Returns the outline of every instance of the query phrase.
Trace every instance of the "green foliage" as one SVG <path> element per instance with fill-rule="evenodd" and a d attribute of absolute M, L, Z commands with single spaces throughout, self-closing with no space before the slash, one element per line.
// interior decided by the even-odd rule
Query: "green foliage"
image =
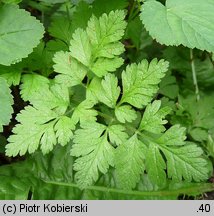
<path fill-rule="evenodd" d="M 10 89 L 9 88 L 7 84 L 5 79 L 1 78 L 0 79 L 0 132 L 4 131 L 3 130 L 3 126 L 6 125 L 8 125 L 10 121 L 12 112 L 13 112 L 12 103 L 13 105 L 13 100 Z"/>
<path fill-rule="evenodd" d="M 116 166 L 116 172 L 118 172 L 118 181 L 126 188 L 134 188 L 139 179 L 143 169 L 146 169 L 151 180 L 158 185 L 164 185 L 166 181 L 166 175 L 164 170 L 167 169 L 168 177 L 176 181 L 181 181 L 182 177 L 188 181 L 194 180 L 199 181 L 207 178 L 206 175 L 206 160 L 197 158 L 202 154 L 202 150 L 193 144 L 187 144 L 184 142 L 185 138 L 184 134 L 186 130 L 176 125 L 173 126 L 164 133 L 162 133 L 166 128 L 162 125 L 168 122 L 162 120 L 169 111 L 166 107 L 159 110 L 160 106 L 160 101 L 155 101 L 150 105 L 148 105 L 144 113 L 139 129 L 140 133 L 137 137 L 137 133 L 133 136 L 125 143 L 118 148 L 117 147 Z M 133 172 L 133 181 L 130 177 L 128 183 L 127 179 L 130 172 Z M 166 165 L 162 154 L 164 154 L 167 160 L 167 164 Z M 151 133 L 140 134 L 144 131 L 150 132 Z M 197 168 L 199 166 L 202 168 L 199 172 Z M 128 160 L 131 165 L 126 165 Z M 161 134 L 158 136 L 154 136 L 154 134 Z M 187 173 L 186 171 L 187 166 L 189 171 Z M 141 165 L 145 163 L 145 168 Z M 129 170 L 133 168 L 133 171 Z"/>
<path fill-rule="evenodd" d="M 1 65 L 0 66 L 0 77 L 4 78 L 7 82 L 9 86 L 14 85 L 14 86 L 19 85 L 21 79 L 21 75 L 22 73 L 21 67 L 20 67 L 17 65 L 13 65 L 10 67 L 5 66 Z"/>
<path fill-rule="evenodd" d="M 136 65 L 137 64 L 131 64 L 133 65 L 127 67 L 126 71 L 122 73 L 123 91 L 123 95 L 121 100 L 123 103 L 126 102 L 138 108 L 141 108 L 149 103 L 152 99 L 154 95 L 158 90 L 158 85 L 156 85 L 160 83 L 161 78 L 163 78 L 168 67 L 168 62 L 164 62 L 163 60 L 157 61 L 157 59 L 154 59 L 150 64 L 145 60 L 143 60 L 140 64 Z"/>
<path fill-rule="evenodd" d="M 205 182 L 212 176 L 214 156 L 214 126 L 213 73 L 214 69 L 213 54 L 198 50 L 190 51 L 186 48 L 161 46 L 158 42 L 168 45 L 182 45 L 203 50 L 213 51 L 212 42 L 213 33 L 211 11 L 214 4 L 208 0 L 202 4 L 195 0 L 187 1 L 180 0 L 175 2 L 167 0 L 165 6 L 158 1 L 96 0 L 86 1 L 41 0 L 43 1 L 23 1 L 19 6 L 30 10 L 31 14 L 13 4 L 0 4 L 0 15 L 4 21 L 0 26 L 0 44 L 5 45 L 0 53 L 0 144 L 0 199 L 177 199 L 180 194 L 194 196 L 213 190 L 213 185 Z M 44 28 L 37 19 L 41 20 L 47 31 L 43 40 L 39 42 L 44 32 Z M 10 121 L 14 109 L 14 118 Z M 149 34 L 158 41 L 153 41 Z M 11 19 L 16 20 L 9 25 Z M 29 31 L 24 29 L 31 27 Z"/>
<path fill-rule="evenodd" d="M 20 92 L 23 99 L 23 100 L 28 101 L 34 98 L 34 95 L 38 93 L 37 92 L 46 90 L 48 88 L 49 80 L 46 78 L 37 74 L 26 74 L 22 76 L 22 85 L 20 87 L 21 91 Z"/>
<path fill-rule="evenodd" d="M 8 4 L 17 4 L 21 2 L 23 0 L 1 0 L 3 3 Z"/>
<path fill-rule="evenodd" d="M 116 178 L 117 178 L 118 184 L 121 188 L 128 189 L 130 189 L 135 188 L 136 184 L 140 180 L 140 176 L 143 172 L 145 170 L 145 166 L 143 162 L 145 158 L 144 152 L 145 150 L 139 141 L 136 134 L 135 133 L 132 137 L 117 148 L 115 158 Z"/>
<path fill-rule="evenodd" d="M 37 200 L 48 199 L 52 200 L 59 199 L 90 199 L 94 200 L 113 199 L 140 199 L 138 200 L 147 199 L 176 199 L 179 194 L 184 194 L 196 196 L 204 192 L 213 190 L 213 185 L 206 183 L 178 183 L 176 184 L 170 181 L 167 184 L 166 188 L 160 188 L 150 182 L 148 176 L 144 175 L 138 188 L 134 191 L 117 189 L 116 183 L 111 173 L 101 178 L 97 184 L 84 190 L 80 190 L 77 184 L 74 183 L 74 177 L 73 166 L 74 158 L 69 155 L 69 152 L 71 147 L 71 143 L 64 147 L 56 146 L 52 152 L 45 156 L 38 152 L 34 154 L 27 160 L 10 165 L 2 166 L 0 168 L 0 179 L 1 183 L 0 188 L 0 199 L 24 199 L 22 200 L 30 199 Z"/>
<path fill-rule="evenodd" d="M 0 57 L 0 64 L 6 65 L 10 65 L 15 63 L 21 61 L 21 59 L 27 57 L 31 53 L 33 48 L 37 46 L 44 33 L 44 29 L 41 23 L 24 10 L 18 8 L 18 6 L 12 5 L 5 5 L 0 7 L 0 18 L 2 21 L 0 27 L 0 44 L 1 48 Z"/>
<path fill-rule="evenodd" d="M 92 16 L 88 23 L 86 31 L 78 29 L 74 32 L 72 42 L 71 40 L 70 52 L 71 56 L 80 62 L 91 70 L 95 74 L 100 77 L 104 76 L 108 72 L 112 72 L 122 65 L 123 61 L 119 56 L 124 50 L 122 44 L 118 41 L 122 38 L 126 24 L 123 20 L 125 18 L 125 14 L 123 11 L 119 11 L 113 12 L 112 10 L 108 16 L 105 14 L 98 19 L 94 16 Z"/>
<path fill-rule="evenodd" d="M 96 16 L 100 16 L 104 13 L 108 13 L 116 9 L 122 10 L 126 8 L 128 5 L 128 1 L 126 0 L 116 0 L 118 1 L 110 0 L 107 1 L 103 0 L 94 0 L 93 5 L 93 12 Z"/>
<path fill-rule="evenodd" d="M 175 45 L 177 46 L 181 44 L 190 48 L 197 48 L 202 50 L 206 50 L 210 52 L 214 52 L 214 42 L 213 44 L 214 30 L 213 25 L 214 19 L 212 15 L 214 10 L 214 2 L 209 0 L 204 0 L 202 5 L 199 0 L 191 0 L 187 1 L 183 0 L 166 0 L 166 7 L 157 1 L 149 1 L 145 2 L 142 6 L 142 11 L 141 18 L 146 28 L 154 39 L 163 44 L 170 45 Z"/>

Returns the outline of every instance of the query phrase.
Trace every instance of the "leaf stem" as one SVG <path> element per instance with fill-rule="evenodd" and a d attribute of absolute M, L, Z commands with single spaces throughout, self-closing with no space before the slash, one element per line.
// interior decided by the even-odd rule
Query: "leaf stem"
<path fill-rule="evenodd" d="M 68 2 L 66 2 L 66 12 L 68 20 L 71 20 L 70 15 L 69 8 L 68 4 L 70 3 Z"/>
<path fill-rule="evenodd" d="M 193 53 L 193 49 L 190 49 L 190 57 L 191 67 L 192 71 L 193 83 L 195 87 L 196 100 L 199 101 L 200 99 L 199 89 L 198 85 L 196 72 L 195 67 L 194 57 Z"/>
<path fill-rule="evenodd" d="M 128 18 L 128 21 L 132 20 L 134 10 L 136 5 L 136 1 L 133 1 L 131 6 L 130 11 Z"/>
<path fill-rule="evenodd" d="M 45 14 L 44 10 L 42 10 L 41 15 L 41 20 L 44 25 L 45 23 L 44 24 L 45 21 Z"/>
<path fill-rule="evenodd" d="M 103 186 L 90 186 L 85 189 L 86 190 L 91 190 L 103 192 L 113 193 L 117 193 L 127 195 L 143 196 L 148 197 L 157 196 L 161 197 L 166 196 L 177 196 L 180 194 L 200 194 L 206 192 L 212 191 L 214 188 L 214 187 L 212 184 L 208 183 L 203 183 L 205 184 L 199 184 L 201 185 L 192 186 L 185 188 L 165 190 L 155 191 L 140 191 L 134 190 L 128 191 L 120 189 L 115 188 L 111 188 Z M 44 182 L 48 184 L 52 184 L 57 185 L 70 187 L 79 188 L 77 184 L 73 183 L 60 182 L 43 180 Z"/>

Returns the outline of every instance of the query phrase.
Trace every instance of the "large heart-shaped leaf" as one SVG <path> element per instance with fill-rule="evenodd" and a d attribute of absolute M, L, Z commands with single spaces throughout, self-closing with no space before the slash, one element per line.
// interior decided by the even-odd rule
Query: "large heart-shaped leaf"
<path fill-rule="evenodd" d="M 214 0 L 205 0 L 201 1 L 197 0 L 166 0 L 166 7 L 159 2 L 155 1 L 149 1 L 142 5 L 142 9 L 141 18 L 146 28 L 149 32 L 152 37 L 162 44 L 171 45 L 176 45 L 176 46 L 181 44 L 190 48 L 197 48 L 202 50 L 206 50 L 212 52 L 214 51 L 214 15 Z"/>
<path fill-rule="evenodd" d="M 1 78 L 0 79 L 0 132 L 4 131 L 3 130 L 3 127 L 1 126 L 9 124 L 10 119 L 13 111 L 12 106 L 13 101 L 12 96 L 10 93 L 10 90 L 7 84 L 5 79 Z"/>
<path fill-rule="evenodd" d="M 1 46 L 0 53 L 0 64 L 7 66 L 17 62 L 21 61 L 21 59 L 27 57 L 39 43 L 39 42 L 42 37 L 44 32 L 44 28 L 42 24 L 34 17 L 30 16 L 28 12 L 22 9 L 19 9 L 17 5 L 5 5 L 0 8 L 0 48 Z"/>

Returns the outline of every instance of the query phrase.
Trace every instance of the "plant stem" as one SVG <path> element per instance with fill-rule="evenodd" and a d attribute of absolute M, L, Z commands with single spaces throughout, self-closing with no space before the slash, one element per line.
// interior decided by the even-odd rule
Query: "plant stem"
<path fill-rule="evenodd" d="M 191 67 L 192 71 L 193 83 L 195 87 L 195 92 L 197 101 L 201 100 L 200 99 L 199 89 L 198 85 L 196 72 L 195 67 L 194 57 L 193 53 L 193 49 L 190 49 L 190 57 Z"/>
<path fill-rule="evenodd" d="M 66 11 L 68 20 L 71 20 L 70 15 L 68 3 L 67 1 L 66 6 Z"/>
<path fill-rule="evenodd" d="M 103 192 L 112 193 L 117 193 L 127 195 L 143 196 L 147 197 L 154 196 L 161 196 L 159 197 L 166 196 L 177 196 L 180 194 L 198 194 L 206 192 L 211 191 L 214 189 L 214 187 L 212 184 L 208 183 L 204 183 L 199 185 L 187 187 L 188 188 L 183 188 L 171 190 L 153 191 L 137 191 L 133 190 L 131 191 L 123 190 L 115 188 L 111 188 L 102 186 L 90 186 L 85 189 L 86 190 L 90 190 Z M 59 182 L 42 180 L 48 184 L 52 184 L 57 185 L 70 187 L 79 188 L 77 184 L 73 183 Z"/>
<path fill-rule="evenodd" d="M 45 17 L 44 10 L 42 10 L 41 15 L 41 20 L 44 25 L 45 23 L 44 24 L 45 21 Z"/>
<path fill-rule="evenodd" d="M 132 4 L 128 18 L 128 20 L 129 22 L 132 18 L 133 13 L 135 8 L 136 2 L 134 1 L 133 0 Z"/>

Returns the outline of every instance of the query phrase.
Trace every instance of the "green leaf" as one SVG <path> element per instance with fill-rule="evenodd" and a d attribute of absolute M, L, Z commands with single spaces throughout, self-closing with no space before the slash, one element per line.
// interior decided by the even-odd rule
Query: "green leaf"
<path fill-rule="evenodd" d="M 121 10 L 125 9 L 128 5 L 128 1 L 126 0 L 116 0 L 118 1 L 112 0 L 107 0 L 109 1 L 103 0 L 95 0 L 92 5 L 93 12 L 96 16 L 100 16 L 104 13 L 108 13 L 116 9 Z"/>
<path fill-rule="evenodd" d="M 53 62 L 52 60 L 54 53 L 51 49 L 51 51 L 49 50 L 48 49 L 45 42 L 41 41 L 39 45 L 35 48 L 34 49 L 32 53 L 28 56 L 28 58 L 23 59 L 21 63 L 20 61 L 20 65 L 22 66 L 21 70 L 24 71 L 22 70 L 26 71 L 27 70 L 31 72 L 32 71 L 38 72 L 42 75 L 46 77 L 47 77 L 53 72 L 52 65 L 53 67 Z"/>
<path fill-rule="evenodd" d="M 137 135 L 135 133 L 129 140 L 119 146 L 116 150 L 115 161 L 115 165 L 116 179 L 120 188 L 127 189 L 134 189 L 138 181 L 140 180 L 140 176 L 143 172 L 145 168 L 144 165 L 144 154 L 141 142 L 138 139 Z"/>
<path fill-rule="evenodd" d="M 127 105 L 121 105 L 123 106 L 116 107 L 115 110 L 115 115 L 119 122 L 120 121 L 121 123 L 125 123 L 127 120 L 127 122 L 131 122 L 135 120 L 137 118 L 137 114 L 135 110 L 134 109 L 133 110 L 131 106 Z"/>
<path fill-rule="evenodd" d="M 92 9 L 89 4 L 83 1 L 80 1 L 76 7 L 76 9 L 72 16 L 72 28 L 74 31 L 78 28 L 80 28 L 85 29 L 87 25 L 88 21 L 92 15 Z M 84 17 L 83 15 L 84 13 Z"/>
<path fill-rule="evenodd" d="M 0 8 L 0 20 L 2 20 L 0 28 L 0 45 L 1 49 L 0 54 L 0 64 L 7 65 L 7 66 L 20 61 L 23 58 L 27 57 L 39 43 L 39 41 L 42 37 L 44 32 L 44 28 L 40 22 L 30 15 L 26 10 L 20 9 L 15 5 L 5 5 Z"/>
<path fill-rule="evenodd" d="M 44 88 L 43 91 L 41 91 L 35 92 L 34 97 L 31 98 L 30 103 L 35 107 L 41 109 L 39 108 L 50 109 L 55 109 L 55 111 L 59 114 L 64 114 L 69 104 L 69 93 L 67 88 L 61 85 L 55 84 L 57 85 L 54 85 L 50 88 Z"/>
<path fill-rule="evenodd" d="M 113 72 L 123 64 L 123 59 L 121 58 L 116 57 L 114 58 L 100 58 L 92 65 L 91 70 L 99 77 L 101 77 L 105 75 L 109 72 Z"/>
<path fill-rule="evenodd" d="M 112 125 L 110 126 L 109 126 L 107 130 L 109 137 L 110 142 L 117 145 L 118 146 L 124 143 L 128 138 L 128 134 L 124 131 L 126 131 L 126 128 L 124 126 L 120 125 Z"/>
<path fill-rule="evenodd" d="M 92 55 L 94 63 L 91 67 L 91 69 L 96 75 L 100 77 L 104 76 L 108 72 L 112 72 L 122 65 L 123 61 L 118 55 L 122 54 L 124 50 L 123 45 L 119 41 L 124 34 L 124 30 L 126 26 L 124 19 L 126 14 L 122 11 L 117 10 L 116 12 L 112 11 L 108 14 L 104 14 L 98 19 L 94 16 L 92 16 L 88 23 L 87 30 L 86 28 L 87 33 L 92 45 Z"/>
<path fill-rule="evenodd" d="M 32 162 L 28 161 L 25 162 L 21 161 L 23 162 L 14 163 L 9 165 L 5 165 L 0 167 L 0 179 L 1 183 L 0 188 L 0 199 L 3 200 L 24 200 L 28 199 L 29 191 L 30 191 L 34 181 L 34 179 L 32 171 Z"/>
<path fill-rule="evenodd" d="M 189 95 L 185 97 L 181 96 L 179 98 L 179 102 L 184 112 L 184 110 L 190 115 L 193 127 L 198 127 L 206 129 L 210 129 L 214 127 L 213 123 L 214 113 L 214 94 L 202 95 L 199 101 L 195 100 L 195 95 L 193 94 L 189 94 Z"/>
<path fill-rule="evenodd" d="M 92 101 L 86 100 L 82 102 L 75 108 L 73 113 L 71 119 L 74 124 L 77 124 L 78 122 L 82 123 L 87 122 L 94 122 L 98 119 L 96 117 L 98 114 L 96 110 L 92 109 L 94 105 L 94 103 Z"/>
<path fill-rule="evenodd" d="M 17 4 L 21 2 L 23 0 L 1 0 L 3 3 L 8 4 Z"/>
<path fill-rule="evenodd" d="M 49 26 L 48 30 L 51 36 L 61 40 L 69 45 L 70 41 L 72 37 L 73 32 L 72 29 L 71 21 L 66 17 L 56 17 L 51 23 L 50 28 Z"/>
<path fill-rule="evenodd" d="M 22 180 L 24 179 L 13 176 L 0 176 L 1 181 L 0 190 L 0 196 L 1 200 L 23 200 L 27 199 L 28 195 L 31 186 L 28 181 L 24 181 Z"/>
<path fill-rule="evenodd" d="M 155 92 L 156 94 L 158 90 L 158 85 L 164 76 L 166 72 L 168 67 L 168 63 L 163 60 L 157 61 L 157 59 L 153 59 L 150 64 L 145 60 L 138 64 L 132 64 L 129 66 L 127 66 L 126 71 L 123 71 L 122 75 L 123 91 L 123 95 L 120 104 L 126 102 L 138 108 L 142 108 L 150 102 L 154 96 Z"/>
<path fill-rule="evenodd" d="M 213 159 L 214 157 L 214 140 L 212 136 L 210 135 L 208 135 L 207 147 L 208 153 Z"/>
<path fill-rule="evenodd" d="M 68 0 L 38 0 L 40 1 L 48 4 L 52 4 L 63 3 L 67 1 Z"/>
<path fill-rule="evenodd" d="M 91 147 L 90 147 L 91 145 L 93 149 L 94 148 L 94 144 L 93 142 L 94 140 L 98 140 L 102 134 L 106 129 L 106 126 L 95 122 L 85 122 L 82 124 L 82 128 L 77 130 L 75 133 L 74 142 L 75 144 L 72 149 L 71 154 L 77 156 L 75 157 L 79 157 L 81 155 L 85 155 L 91 152 Z"/>
<path fill-rule="evenodd" d="M 60 118 L 54 127 L 54 129 L 56 132 L 56 138 L 58 139 L 58 143 L 59 143 L 63 146 L 64 146 L 70 141 L 73 136 L 73 131 L 71 131 L 75 129 L 75 127 L 72 120 L 66 116 L 61 116 Z"/>
<path fill-rule="evenodd" d="M 208 138 L 208 132 L 205 130 L 201 128 L 195 128 L 191 130 L 190 129 L 189 133 L 194 140 L 197 141 L 202 142 L 207 140 Z"/>
<path fill-rule="evenodd" d="M 160 84 L 160 86 L 159 93 L 165 96 L 171 98 L 169 99 L 174 99 L 178 96 L 179 88 L 176 82 L 176 78 L 169 73 L 167 73 L 165 77 L 162 80 Z"/>
<path fill-rule="evenodd" d="M 139 48 L 143 49 L 139 46 L 142 44 L 144 44 L 146 43 L 145 38 L 142 37 L 145 30 L 139 16 L 134 17 L 136 18 L 130 20 L 128 23 L 126 31 L 125 36 L 126 39 L 130 39 L 134 46 L 138 48 L 139 50 Z"/>
<path fill-rule="evenodd" d="M 191 0 L 187 1 L 183 0 L 166 0 L 166 7 L 157 1 L 148 1 L 143 4 L 141 18 L 146 28 L 149 32 L 151 36 L 159 42 L 163 44 L 170 45 L 175 45 L 177 46 L 181 44 L 190 48 L 197 48 L 202 50 L 206 50 L 210 52 L 214 52 L 214 44 L 213 40 L 214 34 L 214 29 L 213 25 L 214 21 L 213 13 L 214 9 L 214 2 L 210 0 L 204 0 L 202 5 L 199 0 Z"/>
<path fill-rule="evenodd" d="M 49 154 L 44 156 L 41 152 L 34 153 L 31 157 L 23 161 L 0 167 L 0 179 L 1 183 L 0 188 L 0 199 L 21 199 L 25 200 L 30 199 L 67 199 L 71 198 L 76 199 L 81 199 L 82 191 L 77 188 L 61 186 L 56 185 L 47 183 L 45 182 L 48 181 L 73 182 L 73 158 L 69 154 L 70 148 L 70 144 L 65 147 L 56 146 L 53 151 Z"/>
<path fill-rule="evenodd" d="M 75 176 L 78 184 L 82 189 L 90 185 L 99 178 L 99 171 L 104 174 L 107 173 L 109 166 L 113 166 L 114 152 L 114 148 L 110 144 L 107 139 L 107 134 L 102 135 L 106 127 L 98 123 L 87 123 L 84 125 L 82 125 L 83 129 L 78 129 L 75 134 L 74 141 L 75 144 L 72 146 L 71 155 L 74 156 L 79 157 L 75 162 L 74 166 L 74 170 L 77 171 Z"/>
<path fill-rule="evenodd" d="M 13 97 L 12 97 L 10 89 L 5 79 L 4 79 L 0 77 L 0 132 L 4 131 L 3 130 L 3 126 L 6 125 L 8 125 L 10 121 L 11 117 L 11 115 L 13 112 L 12 103 L 13 105 Z"/>
<path fill-rule="evenodd" d="M 159 150 L 158 146 L 154 143 L 150 143 L 149 147 L 146 154 L 146 168 L 148 172 L 148 175 L 152 182 L 158 185 L 158 186 L 162 186 L 165 185 L 166 181 L 166 172 L 165 174 L 166 165 L 164 160 Z"/>
<path fill-rule="evenodd" d="M 71 54 L 69 52 L 65 52 L 61 51 L 55 54 L 53 60 L 55 64 L 54 63 L 54 68 L 55 72 L 61 73 L 55 77 L 56 82 L 67 86 L 74 86 L 80 84 L 84 78 L 87 72 L 86 68 L 79 63 L 76 59 L 72 58 Z"/>
<path fill-rule="evenodd" d="M 195 181 L 198 182 L 206 180 L 208 176 L 207 163 L 207 161 L 200 156 L 204 153 L 203 152 L 201 148 L 194 144 L 190 144 L 179 148 L 170 148 L 170 149 L 166 147 L 162 148 L 167 160 L 167 173 L 168 177 L 173 179 L 173 180 L 178 182 L 182 180 L 183 177 L 187 182 Z"/>
<path fill-rule="evenodd" d="M 202 157 L 203 153 L 201 148 L 194 144 L 190 144 L 184 141 L 186 137 L 185 136 L 185 129 L 176 125 L 169 129 L 163 134 L 159 138 L 155 138 L 151 136 L 146 138 L 147 141 L 143 140 L 146 144 L 148 142 L 149 147 L 146 156 L 146 169 L 152 182 L 162 186 L 166 181 L 166 177 L 165 170 L 166 168 L 168 177 L 177 182 L 179 182 L 183 179 L 188 182 L 194 181 L 198 182 L 203 181 L 208 178 L 209 172 L 208 164 L 207 160 Z M 164 159 L 164 158 L 166 158 L 166 163 Z"/>
<path fill-rule="evenodd" d="M 46 122 L 50 121 L 56 117 L 56 115 L 53 111 L 49 110 L 43 109 L 38 110 L 30 106 L 28 106 L 20 113 L 22 114 L 18 114 L 17 119 L 17 120 L 21 123 L 16 125 L 13 129 L 13 135 L 12 135 L 8 138 L 9 143 L 6 147 L 6 155 L 10 156 L 23 155 L 27 152 L 31 153 L 36 152 L 34 151 L 38 149 L 40 142 L 40 141 L 43 136 L 42 143 L 42 150 L 46 153 L 47 149 L 44 143 L 48 139 L 46 131 L 51 135 L 51 130 L 53 127 L 53 122 L 52 122 L 45 124 Z M 57 143 L 52 142 L 53 146 Z M 35 115 L 34 119 L 30 116 L 34 116 Z M 48 145 L 49 147 L 49 142 Z"/>
<path fill-rule="evenodd" d="M 30 106 L 26 106 L 24 110 L 23 110 L 17 115 L 16 120 L 19 122 L 26 124 L 37 123 L 41 125 L 46 124 L 44 123 L 48 122 L 57 117 L 57 115 L 54 111 L 50 109 L 46 109 L 46 107 L 40 107 L 40 109 L 38 109 L 34 107 Z"/>
<path fill-rule="evenodd" d="M 167 146 L 180 145 L 178 146 L 185 145 L 184 139 L 185 141 L 186 137 L 186 134 L 185 136 L 186 129 L 184 127 L 180 127 L 180 125 L 174 125 L 168 129 L 158 140 L 162 143 L 165 144 L 167 143 Z"/>
<path fill-rule="evenodd" d="M 60 86 L 52 86 L 51 91 L 48 87 L 44 92 L 35 92 L 34 97 L 30 100 L 33 106 L 27 106 L 16 118 L 19 123 L 13 129 L 13 133 L 8 139 L 9 143 L 6 147 L 6 155 L 10 156 L 23 155 L 27 152 L 32 153 L 36 151 L 40 147 L 43 153 L 45 154 L 53 150 L 54 145 L 56 145 L 58 141 L 61 145 L 65 145 L 69 141 L 69 137 L 72 137 L 71 132 L 74 128 L 74 124 L 69 124 L 65 126 L 64 123 L 70 123 L 62 116 L 65 114 L 69 102 L 67 89 L 64 89 Z M 62 128 L 58 126 L 63 126 L 67 133 L 65 137 L 62 137 Z"/>
<path fill-rule="evenodd" d="M 116 76 L 112 74 L 107 74 L 102 80 L 100 84 L 97 83 L 96 87 L 96 91 L 94 91 L 94 93 L 99 101 L 105 104 L 111 108 L 113 108 L 116 106 L 117 100 L 120 94 L 120 88 L 118 85 L 118 80 Z"/>
<path fill-rule="evenodd" d="M 85 190 L 80 190 L 74 180 L 74 175 L 73 164 L 74 158 L 69 155 L 70 148 L 72 144 L 70 144 L 64 147 L 56 146 L 50 154 L 44 156 L 40 152 L 36 152 L 30 159 L 4 166 L 0 166 L 0 179 L 1 183 L 0 188 L 0 199 L 9 199 L 13 200 L 18 199 L 26 199 L 39 200 L 44 199 L 53 200 L 57 199 L 88 200 L 90 199 L 95 200 L 133 200 L 140 199 L 138 200 L 159 199 L 176 199 L 180 194 L 184 194 L 194 196 L 202 194 L 206 192 L 213 191 L 213 184 L 209 183 L 190 183 L 182 182 L 176 183 L 172 181 L 168 181 L 166 187 L 159 187 L 155 185 L 143 174 L 142 179 L 136 190 L 124 190 L 116 188 L 115 181 L 111 174 L 102 176 L 97 184 L 89 187 Z"/>
<path fill-rule="evenodd" d="M 194 144 L 190 144 L 184 141 L 186 139 L 185 132 L 185 128 L 180 127 L 178 124 L 169 128 L 164 134 L 163 132 L 165 129 L 157 127 L 157 131 L 153 130 L 148 133 L 142 133 L 138 131 L 138 136 L 136 135 L 132 136 L 127 142 L 120 144 L 116 151 L 115 162 L 117 181 L 119 186 L 125 189 L 133 189 L 139 181 L 140 176 L 142 173 L 141 171 L 145 169 L 151 181 L 155 184 L 161 187 L 166 187 L 167 177 L 176 182 L 181 182 L 183 178 L 187 182 L 195 181 L 198 182 L 203 181 L 207 179 L 210 171 L 207 160 L 203 158 L 203 152 L 201 148 Z M 159 101 L 153 103 L 152 106 L 159 105 Z"/>
<path fill-rule="evenodd" d="M 42 153 L 45 154 L 46 154 L 53 150 L 53 148 L 57 143 L 56 135 L 54 129 L 54 123 L 56 122 L 52 122 L 45 125 L 47 126 L 43 129 L 42 134 L 38 143 L 39 144 L 40 142 Z"/>
<path fill-rule="evenodd" d="M 15 85 L 14 86 L 21 84 L 20 83 L 22 71 L 22 68 L 18 65 L 20 64 L 14 64 L 16 65 L 6 66 L 0 65 L 0 77 L 3 77 L 7 82 L 9 86 Z"/>
<path fill-rule="evenodd" d="M 74 33 L 72 37 L 73 37 L 69 44 L 71 44 L 69 48 L 71 56 L 73 57 L 86 66 L 90 66 L 91 56 L 91 45 L 87 34 L 84 30 L 80 29 L 77 29 Z"/>
<path fill-rule="evenodd" d="M 20 87 L 21 91 L 20 91 L 22 99 L 26 101 L 31 101 L 29 100 L 33 99 L 35 94 L 40 91 L 41 92 L 45 91 L 48 87 L 49 89 L 49 81 L 46 77 L 36 74 L 24 74 L 22 77 L 22 83 Z"/>
<path fill-rule="evenodd" d="M 70 74 L 71 78 L 67 76 L 57 76 L 56 80 L 60 83 L 66 83 L 71 86 L 75 84 L 84 78 L 86 72 L 90 73 L 92 72 L 99 77 L 105 76 L 108 72 L 112 72 L 122 65 L 123 59 L 119 55 L 123 53 L 124 49 L 123 44 L 118 40 L 121 40 L 123 36 L 125 27 L 126 27 L 126 23 L 124 20 L 126 14 L 122 11 L 116 10 L 115 12 L 113 11 L 108 14 L 104 14 L 98 19 L 93 15 L 89 21 L 86 30 L 80 28 L 76 29 L 72 36 L 72 38 L 70 42 L 69 53 L 57 53 L 54 59 L 55 63 L 55 70 L 59 73 Z M 73 66 L 74 59 L 78 62 Z M 83 72 L 79 74 L 79 70 Z M 67 62 L 67 65 L 62 63 Z"/>
<path fill-rule="evenodd" d="M 97 92 L 100 93 L 98 92 L 102 92 L 101 79 L 97 77 L 94 77 L 91 81 L 89 85 L 86 90 L 86 99 L 92 101 L 94 101 L 95 104 L 99 102 L 98 98 L 97 97 Z"/>
<path fill-rule="evenodd" d="M 68 46 L 62 41 L 57 39 L 55 40 L 49 40 L 46 44 L 46 49 L 51 52 L 55 52 L 54 53 L 58 51 L 68 51 Z"/>
<path fill-rule="evenodd" d="M 144 113 L 139 129 L 141 130 L 145 130 L 150 132 L 157 133 L 157 134 L 162 132 L 165 131 L 165 127 L 163 125 L 167 123 L 167 120 L 164 120 L 165 116 L 172 110 L 168 107 L 165 107 L 160 109 L 161 105 L 161 101 L 157 101 L 157 100 L 152 103 L 153 104 L 148 104 Z"/>
<path fill-rule="evenodd" d="M 115 10 L 117 11 L 111 11 L 108 15 L 104 14 L 98 19 L 94 16 L 92 16 L 88 23 L 87 29 L 86 30 L 91 42 L 95 47 L 93 47 L 94 51 L 94 55 L 101 57 L 102 56 L 104 57 L 109 55 L 109 53 L 105 51 L 106 46 L 114 46 L 110 43 L 115 43 L 114 45 L 118 48 L 116 49 L 110 50 L 112 51 L 112 55 L 110 56 L 118 55 L 118 53 L 116 52 L 122 53 L 123 49 L 118 51 L 116 50 L 121 46 L 118 42 L 122 38 L 124 34 L 124 30 L 126 26 L 126 22 L 124 21 L 125 15 L 124 11 L 120 10 Z"/>

